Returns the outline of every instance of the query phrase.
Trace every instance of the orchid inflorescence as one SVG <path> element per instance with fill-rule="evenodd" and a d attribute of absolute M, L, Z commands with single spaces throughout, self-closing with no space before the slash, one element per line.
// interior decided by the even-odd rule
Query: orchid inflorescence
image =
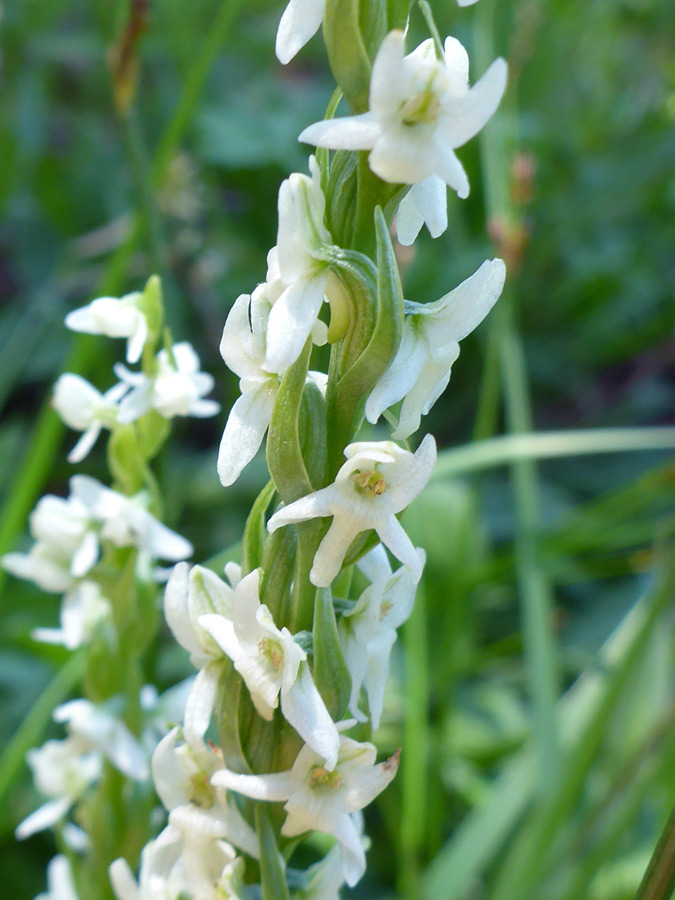
<path fill-rule="evenodd" d="M 162 327 L 161 291 L 154 277 L 142 292 L 98 299 L 66 317 L 70 329 L 127 339 L 126 364 L 114 366 L 119 382 L 103 393 L 74 374 L 60 376 L 53 404 L 68 426 L 83 432 L 69 459 L 81 461 L 104 428 L 111 432 L 107 456 L 117 485 L 110 489 L 82 474 L 72 477 L 70 498 L 43 497 L 30 520 L 36 543 L 28 553 L 5 556 L 5 568 L 64 596 L 60 629 L 40 629 L 35 638 L 77 646 L 139 640 L 131 619 L 143 607 L 121 597 L 119 573 L 132 571 L 131 583 L 157 581 L 156 559 L 175 563 L 164 592 L 165 621 L 197 670 L 178 715 L 158 725 L 157 698 L 131 716 L 115 692 L 63 706 L 55 717 L 69 728 L 65 740 L 49 742 L 29 758 L 38 786 L 50 799 L 18 828 L 21 836 L 60 822 L 71 862 L 59 855 L 50 865 L 48 898 L 89 896 L 76 862 L 91 840 L 71 816 L 108 767 L 142 782 L 149 768 L 169 822 L 142 850 L 138 880 L 124 857 L 111 862 L 110 877 L 118 900 L 262 898 L 335 900 L 343 883 L 354 886 L 364 874 L 367 844 L 361 811 L 393 780 L 400 753 L 380 762 L 369 736 L 385 714 L 385 687 L 397 631 L 410 614 L 426 556 L 410 539 L 398 518 L 427 485 L 436 461 L 436 442 L 427 434 L 413 453 L 407 443 L 448 384 L 461 340 L 479 325 L 501 295 L 505 264 L 494 258 L 434 303 L 405 301 L 390 231 L 394 218 L 400 243 L 412 244 L 425 222 L 434 238 L 447 228 L 447 187 L 466 198 L 469 182 L 455 151 L 475 135 L 496 110 L 506 86 L 506 63 L 497 59 L 472 88 L 468 83 L 468 54 L 455 38 L 429 39 L 406 56 L 405 33 L 411 3 L 371 3 L 355 17 L 334 0 L 291 0 L 278 27 L 277 55 L 287 63 L 322 25 L 334 76 L 353 113 L 309 125 L 299 138 L 318 147 L 308 174 L 292 173 L 279 190 L 277 243 L 268 254 L 266 281 L 235 301 L 223 328 L 220 353 L 240 383 L 219 447 L 217 470 L 222 485 L 232 486 L 265 441 L 270 480 L 250 510 L 238 562 L 228 562 L 223 572 L 185 562 L 192 548 L 158 520 L 162 498 L 147 465 L 165 440 L 173 416 L 213 416 L 218 405 L 206 397 L 214 384 L 188 343 L 173 343 Z M 299 838 L 318 831 L 336 841 L 323 858 L 303 872 L 290 865 Z M 386 26 L 368 58 L 364 41 L 349 47 L 335 33 Z M 382 418 L 394 423 L 390 438 L 374 440 L 373 426 Z"/>

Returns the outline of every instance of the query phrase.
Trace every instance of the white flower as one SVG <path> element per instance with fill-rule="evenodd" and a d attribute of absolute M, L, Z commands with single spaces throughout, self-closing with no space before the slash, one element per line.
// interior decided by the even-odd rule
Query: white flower
<path fill-rule="evenodd" d="M 361 686 L 365 687 L 373 730 L 378 728 L 384 703 L 384 693 L 389 672 L 389 659 L 391 650 L 396 639 L 396 629 L 406 621 L 412 611 L 416 585 L 409 568 L 403 565 L 393 574 L 384 550 L 380 544 L 358 564 L 361 568 L 371 572 L 374 567 L 376 572 L 371 584 L 361 595 L 353 609 L 343 615 L 338 626 L 345 659 L 352 681 L 349 709 L 352 715 L 363 722 L 368 719 L 357 709 Z M 421 549 L 417 549 L 420 565 L 424 566 L 425 554 Z"/>
<path fill-rule="evenodd" d="M 27 760 L 32 772 L 37 789 L 50 799 L 20 823 L 15 832 L 17 839 L 24 839 L 59 822 L 100 776 L 103 762 L 102 754 L 88 742 L 76 736 L 70 736 L 63 740 L 49 740 L 41 747 L 28 751 Z"/>
<path fill-rule="evenodd" d="M 86 699 L 77 699 L 61 705 L 54 710 L 53 717 L 55 721 L 65 724 L 71 737 L 76 738 L 84 746 L 88 746 L 98 751 L 128 778 L 142 782 L 148 779 L 150 772 L 146 751 L 139 740 L 135 738 L 124 723 L 104 706 L 98 706 Z"/>
<path fill-rule="evenodd" d="M 78 900 L 70 863 L 67 857 L 58 854 L 49 863 L 47 867 L 47 891 L 39 894 L 34 900 Z"/>
<path fill-rule="evenodd" d="M 78 463 L 86 457 L 104 427 L 112 428 L 117 419 L 118 402 L 128 389 L 125 384 L 117 384 L 103 395 L 87 381 L 76 374 L 67 373 L 60 376 L 55 385 L 52 403 L 57 413 L 68 426 L 84 433 L 68 455 L 68 462 Z"/>
<path fill-rule="evenodd" d="M 66 316 L 65 323 L 68 328 L 75 331 L 112 337 L 123 337 L 128 339 L 126 359 L 130 363 L 136 363 L 140 358 L 149 332 L 147 320 L 141 305 L 143 295 L 140 291 L 126 294 L 121 298 L 103 297 L 96 299 L 86 306 L 73 311 Z"/>
<path fill-rule="evenodd" d="M 125 859 L 117 859 L 109 866 L 109 873 L 114 892 L 118 900 L 180 900 L 189 895 L 181 864 L 182 835 L 170 826 L 163 830 L 155 840 L 148 843 L 142 851 L 138 885 Z"/>
<path fill-rule="evenodd" d="M 324 759 L 327 768 L 332 769 L 336 762 L 339 743 L 337 730 L 313 681 L 305 652 L 295 641 L 287 628 L 277 629 L 268 607 L 260 603 L 258 591 L 260 570 L 256 569 L 240 581 L 235 590 L 232 619 L 217 615 L 204 615 L 199 620 L 199 624 L 207 630 L 233 662 L 248 688 L 257 711 L 265 719 L 270 721 L 280 701 L 282 714 L 306 742 Z"/>
<path fill-rule="evenodd" d="M 371 743 L 359 743 L 341 734 L 338 761 L 332 772 L 326 768 L 321 758 L 307 744 L 300 750 L 291 771 L 262 775 L 250 775 L 238 774 L 225 769 L 219 771 L 212 778 L 213 784 L 233 790 L 255 799 L 275 802 L 286 801 L 284 808 L 288 814 L 281 832 L 284 836 L 293 837 L 315 830 L 333 835 L 341 844 L 343 873 L 349 886 L 356 884 L 365 871 L 365 854 L 358 825 L 353 814 L 365 807 L 388 785 L 395 775 L 398 767 L 398 752 L 384 763 L 375 764 L 376 750 Z M 350 723 L 343 723 L 346 728 Z"/>
<path fill-rule="evenodd" d="M 117 859 L 110 865 L 109 872 L 114 892 L 118 900 L 209 900 L 240 900 L 236 891 L 242 887 L 242 860 L 237 859 L 232 847 L 224 841 L 212 840 L 204 844 L 198 870 L 194 872 L 185 871 L 190 861 L 185 854 L 184 835 L 170 824 L 143 849 L 138 884 L 135 879 L 125 859 Z"/>
<path fill-rule="evenodd" d="M 219 448 L 217 468 L 221 483 L 226 487 L 234 483 L 245 466 L 253 459 L 259 448 L 270 421 L 279 386 L 279 377 L 265 369 L 267 323 L 271 306 L 267 296 L 265 285 L 261 285 L 250 295 L 241 295 L 235 302 L 226 320 L 220 345 L 220 352 L 226 364 L 240 379 L 241 395 L 231 409 Z"/>
<path fill-rule="evenodd" d="M 403 398 L 398 427 L 393 434 L 394 439 L 403 439 L 416 431 L 420 424 L 421 416 L 427 414 L 448 384 L 452 365 L 459 355 L 459 342 L 475 329 L 490 311 L 502 292 L 506 270 L 501 258 L 483 263 L 477 271 L 452 291 L 433 303 L 423 304 L 407 303 L 401 344 L 393 361 L 368 398 L 365 408 L 366 419 L 374 424 L 384 410 Z"/>
<path fill-rule="evenodd" d="M 427 435 L 414 455 L 390 441 L 352 443 L 344 451 L 348 461 L 341 467 L 332 485 L 301 498 L 276 512 L 268 521 L 268 530 L 273 531 L 284 525 L 317 517 L 333 516 L 333 522 L 318 548 L 310 574 L 310 581 L 317 586 L 328 586 L 338 574 L 350 544 L 360 532 L 374 529 L 382 542 L 400 561 L 409 567 L 414 581 L 419 581 L 422 569 L 416 550 L 396 517 L 422 490 L 430 478 L 436 459 L 436 449 L 433 436 Z"/>
<path fill-rule="evenodd" d="M 230 802 L 226 790 L 211 785 L 210 778 L 222 765 L 222 757 L 219 751 L 202 743 L 198 748 L 182 740 L 179 729 L 174 727 L 159 743 L 152 757 L 152 770 L 155 786 L 162 802 L 169 813 L 169 823 L 182 833 L 185 842 L 184 867 L 186 873 L 194 867 L 185 863 L 185 856 L 195 858 L 195 869 L 199 867 L 200 845 L 218 839 L 226 840 L 254 858 L 259 856 L 258 839 L 255 832 L 242 816 L 235 803 Z"/>
<path fill-rule="evenodd" d="M 200 621 L 206 614 L 214 614 L 227 621 L 231 620 L 234 594 L 234 590 L 240 579 L 240 566 L 230 562 L 225 569 L 230 584 L 226 584 L 212 570 L 199 566 L 190 567 L 183 562 L 175 567 L 168 581 L 164 598 L 164 609 L 166 620 L 176 639 L 190 654 L 193 665 L 200 670 L 190 691 L 186 706 L 184 728 L 188 742 L 198 751 L 209 724 L 215 701 L 216 691 L 224 660 L 223 651 Z"/>
<path fill-rule="evenodd" d="M 120 403 L 118 417 L 120 423 L 129 424 L 153 409 L 167 419 L 179 416 L 209 417 L 216 414 L 220 408 L 218 402 L 202 398 L 214 387 L 214 377 L 200 371 L 200 360 L 193 347 L 187 342 L 173 344 L 170 352 L 164 349 L 157 354 L 157 372 L 152 378 L 141 372 L 132 372 L 119 363 L 114 366 L 115 373 L 130 391 Z"/>
<path fill-rule="evenodd" d="M 98 559 L 98 539 L 89 508 L 79 498 L 72 495 L 66 499 L 47 494 L 39 501 L 29 518 L 30 531 L 36 542 L 28 554 L 8 553 L 1 560 L 6 570 L 18 577 L 32 580 L 46 591 L 60 593 L 71 589 L 78 578 L 85 576 Z"/>
<path fill-rule="evenodd" d="M 321 189 L 319 168 L 314 157 L 309 158 L 311 178 L 296 172 L 283 182 L 280 188 L 278 202 L 279 222 L 276 248 L 269 254 L 268 297 L 272 305 L 267 325 L 265 368 L 268 372 L 283 372 L 296 360 L 310 334 L 317 336 L 315 328 L 324 298 L 339 298 L 342 294 L 341 286 L 326 260 L 327 251 L 332 245 L 332 239 L 324 223 L 325 199 Z"/>
<path fill-rule="evenodd" d="M 148 497 L 144 492 L 130 498 L 106 487 L 90 476 L 77 475 L 70 479 L 71 497 L 87 510 L 90 517 L 100 528 L 100 539 L 109 540 L 118 547 L 134 546 L 148 553 L 151 557 L 172 561 L 184 559 L 192 554 L 193 548 L 187 540 L 169 529 L 147 510 Z"/>
<path fill-rule="evenodd" d="M 111 606 L 98 584 L 86 580 L 79 583 L 65 594 L 61 604 L 59 629 L 43 628 L 35 628 L 31 634 L 34 640 L 65 646 L 68 650 L 73 650 L 88 642 L 101 622 L 111 617 Z"/>
<path fill-rule="evenodd" d="M 505 60 L 497 59 L 473 87 L 468 87 L 468 57 L 461 43 L 453 38 L 446 38 L 444 61 L 437 60 L 433 40 L 427 40 L 408 56 L 404 56 L 404 33 L 393 30 L 382 43 L 373 66 L 370 90 L 370 111 L 360 115 L 315 123 L 301 133 L 300 140 L 331 149 L 370 150 L 369 163 L 372 171 L 387 182 L 417 184 L 435 174 L 462 197 L 468 196 L 469 186 L 466 174 L 454 151 L 476 135 L 496 110 L 505 89 L 507 70 Z"/>

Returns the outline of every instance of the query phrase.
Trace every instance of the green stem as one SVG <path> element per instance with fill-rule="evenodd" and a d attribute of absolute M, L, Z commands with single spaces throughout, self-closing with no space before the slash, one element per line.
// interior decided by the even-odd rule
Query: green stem
<path fill-rule="evenodd" d="M 675 808 L 674 808 L 664 828 L 634 900 L 669 900 L 675 888 Z"/>

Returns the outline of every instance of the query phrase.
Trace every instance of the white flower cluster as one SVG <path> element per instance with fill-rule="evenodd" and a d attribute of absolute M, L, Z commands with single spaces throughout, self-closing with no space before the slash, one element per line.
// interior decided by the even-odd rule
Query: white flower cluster
<path fill-rule="evenodd" d="M 106 487 L 95 479 L 85 475 L 74 475 L 70 481 L 70 495 L 66 498 L 48 495 L 40 500 L 30 516 L 30 528 L 35 541 L 28 553 L 9 553 L 2 557 L 2 565 L 11 574 L 34 582 L 45 591 L 63 594 L 60 629 L 37 629 L 34 634 L 35 639 L 62 644 L 72 651 L 90 640 L 96 628 L 107 620 L 112 609 L 93 573 L 105 547 L 136 547 L 139 552 L 139 568 L 152 578 L 152 562 L 159 559 L 172 562 L 184 559 L 192 554 L 192 547 L 188 541 L 165 526 L 148 511 L 149 497 L 145 491 L 132 498 Z"/>
<path fill-rule="evenodd" d="M 87 850 L 88 837 L 73 821 L 66 821 L 70 810 L 99 782 L 106 761 L 131 781 L 146 782 L 150 775 L 150 757 L 158 742 L 167 733 L 167 724 L 182 716 L 184 707 L 184 693 L 174 689 L 158 699 L 155 689 L 147 685 L 141 692 L 143 731 L 140 738 L 134 737 L 118 714 L 118 701 L 97 705 L 86 699 L 76 699 L 54 709 L 53 720 L 66 726 L 67 737 L 60 740 L 49 740 L 42 747 L 30 750 L 27 757 L 37 790 L 49 799 L 19 824 L 16 830 L 17 838 L 24 839 L 42 830 L 58 826 L 66 844 L 74 853 Z M 59 881 L 65 879 L 64 863 L 56 863 L 53 878 Z"/>
<path fill-rule="evenodd" d="M 133 423 L 152 411 L 169 420 L 177 416 L 210 417 L 219 411 L 219 404 L 204 397 L 213 389 L 213 377 L 200 371 L 200 360 L 192 346 L 185 341 L 164 348 L 148 360 L 142 371 L 132 372 L 119 362 L 113 369 L 120 381 L 103 394 L 81 376 L 70 373 L 61 375 L 54 388 L 53 406 L 66 425 L 84 433 L 68 455 L 70 463 L 78 463 L 86 457 L 104 428 L 112 430 L 117 426 Z M 65 324 L 74 331 L 127 339 L 126 361 L 131 364 L 138 363 L 146 349 L 151 347 L 153 335 L 148 318 L 144 293 L 135 292 L 119 298 L 101 297 L 67 315 Z"/>

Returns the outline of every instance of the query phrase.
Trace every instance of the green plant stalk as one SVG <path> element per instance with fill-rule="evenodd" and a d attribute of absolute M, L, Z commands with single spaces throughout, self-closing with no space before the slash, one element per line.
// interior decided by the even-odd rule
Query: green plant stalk
<path fill-rule="evenodd" d="M 626 656 L 613 672 L 605 694 L 592 720 L 583 731 L 575 745 L 566 754 L 560 775 L 553 788 L 531 812 L 497 873 L 489 900 L 520 900 L 524 896 L 533 896 L 549 862 L 551 845 L 556 834 L 568 819 L 583 789 L 586 778 L 604 738 L 607 722 L 629 680 L 631 672 L 645 650 L 652 630 L 671 601 L 675 584 L 675 554 L 671 546 L 663 551 L 665 558 L 649 601 L 646 616 Z"/>
<path fill-rule="evenodd" d="M 665 826 L 638 891 L 635 900 L 669 900 L 675 888 L 675 810 L 674 808 Z"/>
<path fill-rule="evenodd" d="M 423 900 L 465 900 L 467 893 L 493 862 L 535 795 L 535 749 L 531 740 L 505 766 L 485 800 L 468 814 L 451 839 L 437 855 L 424 874 L 422 885 Z M 559 702 L 558 707 L 561 734 L 566 737 L 568 754 L 573 754 L 571 748 L 583 745 L 583 735 L 604 728 L 606 712 L 616 697 L 615 681 L 629 679 L 640 660 L 640 649 L 648 641 L 659 618 L 647 604 L 649 598 L 643 598 L 625 617 L 602 648 L 598 661 L 581 674 Z"/>
<path fill-rule="evenodd" d="M 404 720 L 404 743 L 405 749 L 400 776 L 401 780 L 400 846 L 401 854 L 399 869 L 399 889 L 403 896 L 416 900 L 420 895 L 420 851 L 425 847 L 428 749 L 430 744 L 428 713 L 429 699 L 429 675 L 427 661 L 427 616 L 423 582 L 419 584 L 413 612 L 404 627 L 405 677 Z"/>
<path fill-rule="evenodd" d="M 516 511 L 516 556 L 519 587 L 522 599 L 523 628 L 529 687 L 534 709 L 534 728 L 539 748 L 540 790 L 545 794 L 555 780 L 560 754 L 555 709 L 560 690 L 560 679 L 553 622 L 553 597 L 539 560 L 537 536 L 539 521 L 538 476 L 536 467 L 531 460 L 521 460 L 513 464 L 512 474 Z M 531 404 L 523 350 L 515 323 L 511 297 L 503 297 L 494 317 L 493 327 L 499 339 L 499 359 L 508 431 L 514 434 L 530 431 L 532 426 Z M 485 183 L 486 209 L 488 220 L 512 224 L 517 218 L 509 199 L 508 147 L 502 118 L 499 113 L 481 132 L 481 146 Z M 480 68 L 484 69 L 494 56 L 494 0 L 484 0 L 476 13 L 476 51 Z"/>
<path fill-rule="evenodd" d="M 574 456 L 668 450 L 675 449 L 675 427 L 636 427 L 520 433 L 493 438 L 456 448 L 440 451 L 433 479 L 458 477 L 471 472 L 511 464 L 524 460 L 558 459 Z"/>
<path fill-rule="evenodd" d="M 65 429 L 47 401 L 43 403 L 23 457 L 24 461 L 4 502 L 0 514 L 0 555 L 8 551 L 23 528 L 27 515 L 41 491 L 51 469 L 56 449 Z M 205 82 L 219 51 L 228 37 L 233 20 L 243 4 L 243 0 L 223 0 L 218 13 L 200 49 L 197 53 L 172 117 L 162 136 L 152 165 L 153 179 L 156 185 L 160 182 L 177 147 L 188 127 Z M 137 214 L 128 235 L 109 262 L 98 291 L 100 295 L 117 294 L 123 284 L 127 264 L 142 236 L 140 220 Z M 72 342 L 62 370 L 87 375 L 93 358 L 93 343 L 88 335 L 78 335 Z M 6 582 L 6 573 L 0 568 L 0 594 Z"/>

